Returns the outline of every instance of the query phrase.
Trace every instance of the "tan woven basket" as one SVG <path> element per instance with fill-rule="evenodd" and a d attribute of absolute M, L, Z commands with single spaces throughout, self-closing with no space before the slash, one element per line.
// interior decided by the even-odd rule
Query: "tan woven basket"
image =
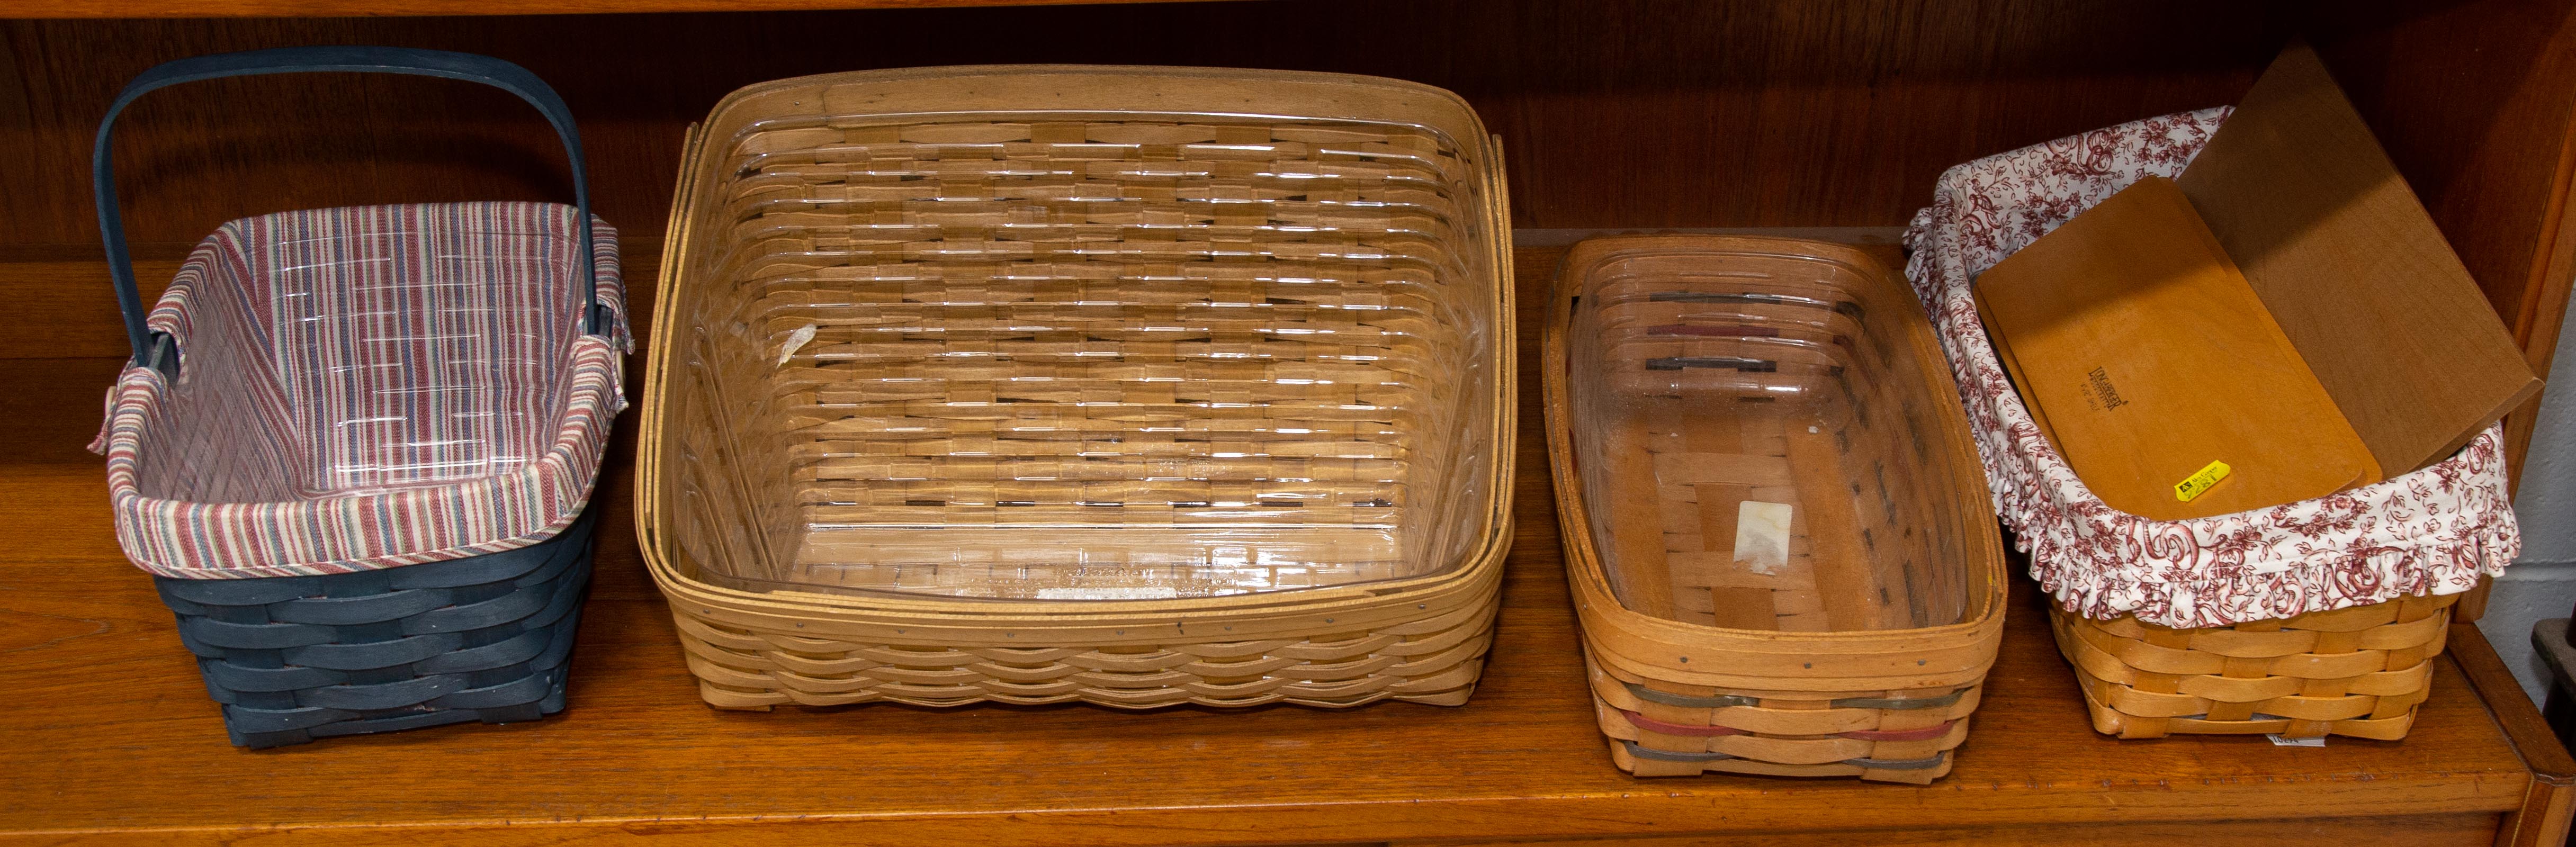
<path fill-rule="evenodd" d="M 2337 735 L 2394 741 L 2407 735 L 2418 707 L 2429 695 L 2433 659 L 2441 653 L 2457 595 L 2423 596 L 2225 627 L 2178 629 L 2142 623 L 2129 616 L 2102 622 L 2052 607 L 2052 623 L 2059 649 L 2074 667 L 2098 731 L 2124 738 L 2153 738 L 2173 734 L 2276 734 L 2297 739 Z"/>
<path fill-rule="evenodd" d="M 1463 100 L 1426 86 L 1344 75 L 1182 69 L 1027 66 L 864 72 L 769 82 L 731 94 L 692 135 L 669 231 L 646 398 L 638 514 L 648 567 L 668 597 L 706 701 L 725 708 L 891 701 L 929 705 L 1082 701 L 1118 707 L 1466 701 L 1489 644 L 1509 523 L 1511 371 L 1506 206 L 1498 150 Z"/>
<path fill-rule="evenodd" d="M 2004 592 L 2001 547 L 1954 390 L 1921 308 L 1878 261 L 1850 247 L 1791 239 L 1646 235 L 1585 241 L 1569 252 L 1557 281 L 1544 345 L 1546 407 L 1559 513 L 1597 708 L 1616 765 L 1641 776 L 1694 775 L 1709 771 L 1926 783 L 1947 773 L 2000 642 Z M 1758 506 L 1793 514 L 1777 561 L 1736 544 Z"/>

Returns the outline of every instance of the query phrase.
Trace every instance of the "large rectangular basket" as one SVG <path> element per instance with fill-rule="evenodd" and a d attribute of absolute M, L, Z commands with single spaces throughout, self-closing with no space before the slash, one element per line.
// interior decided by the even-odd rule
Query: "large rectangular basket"
<path fill-rule="evenodd" d="M 1633 236 L 1583 241 L 1566 256 L 1551 298 L 1543 360 L 1549 439 L 1568 566 L 1599 720 L 1617 766 L 1641 776 L 1697 775 L 1709 771 L 1926 783 L 1948 772 L 2001 639 L 2003 568 L 2000 541 L 1979 482 L 1967 429 L 1925 316 L 1889 271 L 1865 253 L 1844 246 L 1785 238 Z"/>
<path fill-rule="evenodd" d="M 889 701 L 923 704 L 1087 702 L 1115 706 L 1465 702 L 1488 647 L 1508 526 L 1510 283 L 1499 151 L 1461 99 L 1433 88 L 1366 77 L 1275 72 L 1046 66 L 925 69 L 828 75 L 755 85 L 727 97 L 693 133 L 675 202 L 649 380 L 638 497 L 645 554 L 710 704 L 737 708 Z"/>

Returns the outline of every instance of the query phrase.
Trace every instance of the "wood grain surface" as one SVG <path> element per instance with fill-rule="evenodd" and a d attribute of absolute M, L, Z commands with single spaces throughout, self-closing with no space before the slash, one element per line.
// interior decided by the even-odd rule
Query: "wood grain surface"
<path fill-rule="evenodd" d="M 2399 817 L 2226 822 L 2210 824 L 2133 824 L 2117 826 L 2062 824 L 1817 833 L 1771 832 L 1749 839 L 1739 835 L 1662 836 L 1581 840 L 1452 842 L 1441 847 L 1534 847 L 1541 844 L 1589 847 L 1738 847 L 1749 842 L 1765 847 L 1843 847 L 1856 844 L 1884 847 L 2100 847 L 2181 843 L 2198 845 L 2324 845 L 2363 839 L 2394 845 L 2484 843 L 2498 830 L 2493 819 L 2476 815 L 2432 815 Z"/>
<path fill-rule="evenodd" d="M 1379 74 L 1441 85 L 1467 96 L 1506 144 L 1520 227 L 1894 226 L 1908 219 L 1945 166 L 2141 116 L 2233 102 L 2290 37 L 2313 39 L 2539 370 L 2546 370 L 2576 267 L 2576 227 L 2566 226 L 2576 169 L 2576 0 L 2373 0 L 2364 3 L 2118 2 L 2075 4 L 2030 0 L 1581 0 L 1329 0 L 933 9 L 942 0 L 21 0 L 1 6 L 0 63 L 0 245 L 95 244 L 86 159 L 96 120 L 122 83 L 153 63 L 200 53 L 311 43 L 378 43 L 477 51 L 524 63 L 560 88 L 582 120 L 602 214 L 637 237 L 657 234 L 685 128 L 727 91 L 756 81 L 858 68 L 993 62 L 1101 62 L 1259 67 Z M 154 95 L 129 111 L 120 147 L 129 228 L 137 241 L 188 242 L 242 214 L 370 202 L 564 197 L 562 170 L 542 122 L 502 93 L 432 79 L 269 78 L 208 83 Z M 0 338 L 28 338 L 58 320 L 50 305 L 96 294 L 73 291 L 0 310 Z M 26 20 L 46 16 L 424 14 L 475 17 Z M 2509 420 L 2516 468 L 2538 400 Z M 686 14 L 540 14 L 668 9 L 719 10 Z"/>
<path fill-rule="evenodd" d="M 2565 0 L 2373 0 L 2322 5 L 2309 35 L 2347 93 L 2507 325 L 2536 372 L 2547 378 L 2576 271 L 2576 207 L 2568 202 L 2576 187 L 2576 3 Z M 2535 395 L 2507 418 L 2507 460 L 2519 471 L 2542 399 Z M 2463 602 L 2463 614 L 2473 619 L 2480 605 Z"/>
<path fill-rule="evenodd" d="M 534 15 L 842 9 L 915 8 L 1046 5 L 1113 2 L 1122 3 L 1189 2 L 1193 0 L 22 0 L 4 11 L 12 16 L 30 18 L 153 18 Z"/>
<path fill-rule="evenodd" d="M 640 237 L 662 223 L 685 128 L 731 90 L 756 82 L 842 70 L 979 63 L 1112 63 L 1274 68 L 1383 75 L 1440 86 L 1465 95 L 1505 143 L 1519 226 L 1899 226 L 1925 201 L 1940 169 L 1977 157 L 2118 122 L 2234 101 L 2299 26 L 2298 6 L 2202 0 L 2069 4 L 2035 0 L 1583 0 L 1271 0 L 1229 3 L 530 17 L 0 21 L 0 127 L 0 175 L 13 189 L 0 197 L 1 243 L 76 244 L 95 240 L 86 165 L 98 118 L 124 81 L 155 63 L 192 54 L 306 43 L 380 43 L 482 52 L 526 65 L 560 90 L 582 123 L 602 215 Z M 405 200 L 562 198 L 562 168 L 542 121 L 507 95 L 449 81 L 336 75 L 213 81 L 155 93 L 127 111 L 118 140 L 130 235 L 137 241 L 191 242 L 232 216 L 294 208 Z"/>
<path fill-rule="evenodd" d="M 2258 737 L 2197 737 L 2126 743 L 2094 734 L 2026 581 L 2017 586 L 2002 654 L 1953 775 L 1928 787 L 1737 777 L 1638 781 L 1611 768 L 1585 691 L 1537 428 L 1534 345 L 1524 346 L 1517 526 L 1494 659 L 1473 702 L 1457 709 L 1389 703 L 1345 712 L 1288 707 L 1125 714 L 1084 707 L 929 709 L 881 706 L 722 713 L 699 704 L 662 601 L 646 580 L 631 536 L 629 438 L 602 483 L 603 540 L 565 715 L 532 725 L 451 727 L 257 752 L 232 749 L 148 579 L 123 562 L 113 540 L 99 461 L 83 451 L 116 361 L 105 358 L 0 360 L 0 525 L 10 528 L 0 579 L 0 777 L 0 838 L 29 843 L 470 844 L 587 844 L 648 838 L 672 843 L 825 841 L 858 844 L 1264 844 L 1667 836 L 1659 845 L 1746 843 L 1745 835 L 1803 829 L 1874 831 L 1849 838 L 1892 844 L 2133 842 L 2282 843 L 2366 833 L 2388 844 L 2487 843 L 2534 799 L 2530 731 L 2539 720 L 2492 657 L 2466 667 L 2445 655 L 2412 736 L 2398 743 L 2335 740 L 2323 749 L 2273 747 Z M 1525 279 L 1552 273 L 1556 250 L 1521 251 Z M 1522 333 L 1534 338 L 1540 285 L 1520 299 Z M 2480 656 L 2473 626 L 2453 631 L 2453 654 Z M 2549 833 L 2534 825 L 2516 843 L 2537 843 Z"/>

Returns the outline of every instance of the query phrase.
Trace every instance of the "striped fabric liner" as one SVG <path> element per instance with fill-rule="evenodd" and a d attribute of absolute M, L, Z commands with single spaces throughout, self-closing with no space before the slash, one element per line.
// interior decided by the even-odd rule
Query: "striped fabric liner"
<path fill-rule="evenodd" d="M 95 449 L 105 453 L 120 542 L 130 559 L 150 573 L 179 578 L 245 578 L 328 574 L 399 566 L 505 551 L 544 540 L 574 521 L 588 500 L 622 396 L 620 355 L 629 347 L 613 228 L 593 219 L 599 298 L 617 314 L 609 337 L 582 335 L 582 294 L 573 284 L 578 244 L 572 207 L 538 203 L 466 203 L 356 207 L 283 213 L 229 222 L 196 248 L 148 320 L 180 342 L 181 374 L 174 382 L 147 368 L 127 368 L 108 397 L 109 415 Z"/>

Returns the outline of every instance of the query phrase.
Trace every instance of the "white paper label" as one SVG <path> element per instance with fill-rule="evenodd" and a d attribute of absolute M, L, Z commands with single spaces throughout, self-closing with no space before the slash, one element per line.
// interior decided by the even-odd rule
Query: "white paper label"
<path fill-rule="evenodd" d="M 2267 734 L 2267 738 L 2274 746 L 2295 747 L 2310 747 L 2321 748 L 2326 746 L 2326 738 L 2322 736 L 2309 738 L 2286 738 L 2278 734 Z"/>
<path fill-rule="evenodd" d="M 1052 588 L 1039 589 L 1036 595 L 1037 599 L 1060 600 L 1127 600 L 1172 599 L 1178 596 L 1177 589 L 1172 587 L 1147 587 Z"/>
<path fill-rule="evenodd" d="M 1792 505 L 1748 500 L 1740 503 L 1733 558 L 1757 574 L 1777 574 L 1787 564 L 1793 512 Z"/>
<path fill-rule="evenodd" d="M 817 325 L 808 324 L 792 331 L 783 344 L 776 363 L 782 367 L 788 364 L 795 353 L 814 338 L 817 333 Z"/>

